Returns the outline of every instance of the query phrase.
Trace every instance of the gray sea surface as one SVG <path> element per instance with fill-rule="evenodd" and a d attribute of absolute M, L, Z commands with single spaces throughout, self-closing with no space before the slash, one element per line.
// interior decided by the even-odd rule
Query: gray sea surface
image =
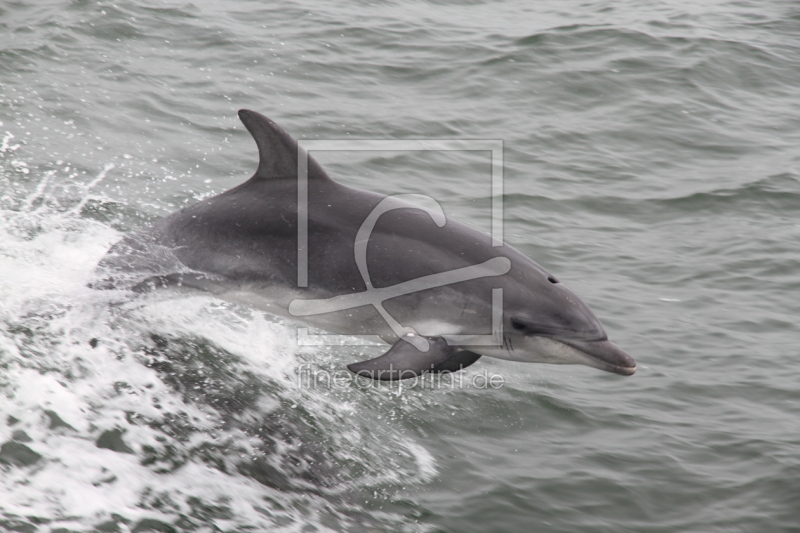
<path fill-rule="evenodd" d="M 8 0 L 0 3 L 0 530 L 27 532 L 259 531 L 558 532 L 800 532 L 800 528 L 800 4 L 778 0 L 646 1 L 642 0 L 333 2 Z M 261 111 L 299 139 L 434 140 L 501 140 L 504 147 L 504 237 L 586 299 L 617 344 L 637 359 L 639 372 L 627 378 L 584 367 L 516 363 L 486 357 L 451 380 L 372 385 L 332 382 L 298 386 L 302 371 L 334 372 L 374 352 L 374 348 L 297 346 L 294 326 L 260 312 L 187 290 L 140 295 L 88 288 L 94 267 L 113 242 L 171 212 L 244 182 L 258 164 L 255 145 L 235 114 L 240 107 Z M 383 194 L 420 193 L 439 199 L 448 215 L 488 232 L 491 226 L 490 160 L 481 152 L 347 152 L 315 153 L 334 180 Z M 486 375 L 503 376 L 500 388 L 480 386 Z"/>

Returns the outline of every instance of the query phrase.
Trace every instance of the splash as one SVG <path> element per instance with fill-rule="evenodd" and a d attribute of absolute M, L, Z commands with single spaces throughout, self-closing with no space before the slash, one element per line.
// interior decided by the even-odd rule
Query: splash
<path fill-rule="evenodd" d="M 327 390 L 297 388 L 295 372 L 299 364 L 330 364 L 325 354 L 299 352 L 289 330 L 281 322 L 198 293 L 167 292 L 138 297 L 127 291 L 93 290 L 87 285 L 100 258 L 122 233 L 91 217 L 91 204 L 120 205 L 96 190 L 117 169 L 113 162 L 84 182 L 53 169 L 21 174 L 8 159 L 0 159 L 0 182 L 21 184 L 0 203 L 0 346 L 0 471 L 0 523 L 10 527 L 31 527 L 34 522 L 54 528 L 120 530 L 214 530 L 236 528 L 295 532 L 312 523 L 317 530 L 364 530 L 403 524 L 402 514 L 392 511 L 392 487 L 431 480 L 436 470 L 427 451 L 388 425 L 374 427 L 369 413 L 363 413 L 358 388 L 331 396 Z M 7 134 L 0 153 L 14 151 Z"/>

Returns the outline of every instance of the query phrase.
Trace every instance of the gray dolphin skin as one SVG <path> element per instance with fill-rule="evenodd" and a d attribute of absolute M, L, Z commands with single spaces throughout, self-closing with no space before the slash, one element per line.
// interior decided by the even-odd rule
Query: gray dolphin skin
<path fill-rule="evenodd" d="M 469 366 L 484 355 L 513 361 L 585 365 L 626 376 L 636 372 L 635 360 L 608 340 L 605 330 L 586 304 L 542 267 L 508 245 L 492 246 L 492 237 L 444 216 L 440 211 L 338 184 L 278 125 L 256 112 L 241 109 L 238 115 L 257 143 L 260 160 L 255 174 L 243 184 L 163 218 L 144 231 L 127 236 L 113 246 L 99 264 L 95 287 L 144 291 L 166 286 L 205 290 L 227 301 L 242 303 L 311 326 L 344 335 L 378 336 L 392 345 L 386 353 L 374 359 L 348 365 L 355 374 L 382 380 L 404 379 L 430 372 L 455 371 Z M 298 179 L 298 161 L 307 161 L 307 188 Z M 307 283 L 298 283 L 298 266 L 306 266 Z M 300 241 L 298 229 L 306 231 L 306 241 Z M 306 203 L 299 209 L 298 193 Z"/>

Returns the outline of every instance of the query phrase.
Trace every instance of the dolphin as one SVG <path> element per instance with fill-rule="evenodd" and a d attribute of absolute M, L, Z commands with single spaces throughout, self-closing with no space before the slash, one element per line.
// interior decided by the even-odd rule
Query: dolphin
<path fill-rule="evenodd" d="M 260 158 L 254 175 L 239 186 L 162 218 L 146 229 L 125 237 L 111 248 L 98 265 L 95 287 L 144 291 L 171 285 L 207 291 L 224 299 L 253 306 L 266 312 L 339 334 L 377 336 L 392 345 L 382 356 L 348 365 L 352 373 L 381 380 L 405 379 L 429 372 L 450 372 L 465 368 L 483 356 L 525 362 L 586 365 L 626 376 L 637 370 L 633 358 L 609 341 L 603 327 L 586 304 L 547 270 L 505 243 L 495 247 L 490 236 L 447 217 L 440 209 L 419 206 L 404 199 L 351 188 L 334 181 L 297 141 L 270 119 L 252 110 L 239 110 L 239 117 L 256 142 Z"/>

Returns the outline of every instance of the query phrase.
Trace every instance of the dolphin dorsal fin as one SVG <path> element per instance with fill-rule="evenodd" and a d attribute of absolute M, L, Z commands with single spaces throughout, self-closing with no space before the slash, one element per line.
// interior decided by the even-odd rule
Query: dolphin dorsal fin
<path fill-rule="evenodd" d="M 282 128 L 270 119 L 256 112 L 246 109 L 242 109 L 237 112 L 241 120 L 253 137 L 257 145 L 259 153 L 259 163 L 257 171 L 251 179 L 256 180 L 287 178 L 297 178 L 298 142 Z M 330 179 L 318 163 L 309 154 L 308 159 L 308 179 Z"/>

